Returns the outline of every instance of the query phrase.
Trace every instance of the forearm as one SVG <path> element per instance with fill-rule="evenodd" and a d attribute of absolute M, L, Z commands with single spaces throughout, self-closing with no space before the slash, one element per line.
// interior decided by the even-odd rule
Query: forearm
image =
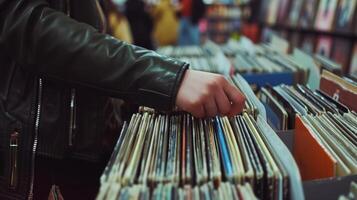
<path fill-rule="evenodd" d="M 59 12 L 49 8 L 44 1 L 20 1 L 9 3 L 1 8 L 5 10 L 0 15 L 6 15 L 6 19 L 1 19 L 3 31 L 0 36 L 0 48 L 8 48 L 9 55 L 27 70 L 32 71 L 44 77 L 62 81 L 81 87 L 88 87 L 110 96 L 123 98 L 127 100 L 135 101 L 141 104 L 167 110 L 174 105 L 178 86 L 186 68 L 186 64 L 157 54 L 151 51 L 124 43 L 108 35 L 102 34 L 90 26 L 76 21 Z"/>

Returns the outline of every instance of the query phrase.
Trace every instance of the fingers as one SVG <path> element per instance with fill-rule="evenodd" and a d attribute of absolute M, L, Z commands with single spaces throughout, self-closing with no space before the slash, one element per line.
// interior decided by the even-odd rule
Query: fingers
<path fill-rule="evenodd" d="M 218 115 L 235 115 L 241 112 L 243 108 L 245 99 L 243 95 L 239 91 L 239 90 L 232 85 L 222 76 L 215 74 L 208 73 L 191 70 L 187 70 L 184 77 L 177 94 L 176 101 L 176 105 L 183 110 L 192 114 L 196 117 L 202 118 L 203 117 L 212 117 Z"/>
<path fill-rule="evenodd" d="M 194 110 L 191 111 L 191 113 L 194 117 L 201 118 L 205 117 L 206 116 L 205 109 L 203 105 L 198 105 L 200 106 L 196 106 Z"/>
<path fill-rule="evenodd" d="M 244 95 L 235 87 L 233 86 L 229 83 L 227 83 L 224 87 L 225 94 L 226 94 L 230 101 L 232 105 L 231 106 L 230 113 L 229 111 L 228 116 L 233 116 L 238 114 L 241 113 L 244 107 L 245 99 Z"/>
<path fill-rule="evenodd" d="M 206 116 L 211 117 L 213 117 L 217 115 L 218 111 L 216 103 L 214 98 L 212 97 L 211 97 L 207 99 L 205 105 L 205 112 Z"/>
<path fill-rule="evenodd" d="M 228 98 L 223 89 L 220 89 L 217 93 L 215 97 L 215 100 L 219 111 L 218 111 L 220 115 L 226 115 L 230 112 L 231 108 L 231 104 Z"/>

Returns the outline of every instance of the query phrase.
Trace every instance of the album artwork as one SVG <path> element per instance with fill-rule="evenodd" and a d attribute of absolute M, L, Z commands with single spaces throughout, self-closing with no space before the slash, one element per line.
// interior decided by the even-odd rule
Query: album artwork
<path fill-rule="evenodd" d="M 332 29 L 335 13 L 337 5 L 338 0 L 321 0 L 319 5 L 315 22 L 315 27 L 317 30 L 328 31 Z"/>
<path fill-rule="evenodd" d="M 287 17 L 288 19 L 290 5 L 292 1 L 290 0 L 280 0 L 279 5 L 278 15 L 277 20 L 278 24 L 283 24 L 283 25 L 287 24 Z"/>
<path fill-rule="evenodd" d="M 339 4 L 337 8 L 336 14 L 335 25 L 336 30 L 341 31 L 346 31 L 344 32 L 353 31 L 351 30 L 353 27 L 355 15 L 356 5 L 357 0 L 340 0 Z"/>
<path fill-rule="evenodd" d="M 351 45 L 349 40 L 341 38 L 334 40 L 333 51 L 331 56 L 332 60 L 333 60 L 338 63 L 341 64 L 342 68 L 342 71 L 347 73 L 348 71 L 348 63 L 350 59 L 351 51 Z"/>
<path fill-rule="evenodd" d="M 318 4 L 318 0 L 305 0 L 305 1 L 302 8 L 301 13 L 299 20 L 299 26 L 303 28 L 309 28 L 313 26 L 317 8 Z"/>
<path fill-rule="evenodd" d="M 294 47 L 298 47 L 300 40 L 300 34 L 297 32 L 295 32 L 291 34 L 289 39 L 292 46 Z"/>
<path fill-rule="evenodd" d="M 276 23 L 277 19 L 278 10 L 279 4 L 279 0 L 270 0 L 269 6 L 268 8 L 267 19 L 267 23 L 271 25 L 274 25 Z"/>
<path fill-rule="evenodd" d="M 293 27 L 297 26 L 298 21 L 300 14 L 303 3 L 303 0 L 295 0 L 293 1 L 292 2 L 292 3 L 290 11 L 288 25 Z"/>
<path fill-rule="evenodd" d="M 350 76 L 351 75 L 357 76 L 357 43 L 355 43 L 353 49 L 353 53 L 350 67 L 349 72 Z"/>
<path fill-rule="evenodd" d="M 308 35 L 308 34 L 303 36 L 300 48 L 305 52 L 311 54 L 314 52 L 315 42 L 315 37 L 312 35 Z"/>
<path fill-rule="evenodd" d="M 333 42 L 331 37 L 325 36 L 320 36 L 317 41 L 316 52 L 318 54 L 326 57 L 330 57 L 332 46 L 332 42 Z"/>

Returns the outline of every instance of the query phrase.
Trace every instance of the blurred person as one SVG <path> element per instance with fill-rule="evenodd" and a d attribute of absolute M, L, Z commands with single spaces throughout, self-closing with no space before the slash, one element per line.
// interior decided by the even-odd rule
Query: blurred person
<path fill-rule="evenodd" d="M 147 6 L 143 0 L 127 0 L 125 4 L 125 14 L 129 22 L 131 31 L 133 38 L 134 44 L 148 49 L 154 49 L 154 47 L 152 41 L 153 22 L 151 17 L 147 10 Z"/>
<path fill-rule="evenodd" d="M 115 37 L 119 39 L 128 43 L 133 43 L 133 40 L 132 35 L 128 21 L 125 15 L 124 16 L 121 9 L 120 11 L 120 5 L 118 5 L 111 0 L 107 0 L 107 9 L 108 11 L 107 16 L 109 29 L 109 33 Z"/>
<path fill-rule="evenodd" d="M 48 191 L 52 188 L 51 193 L 55 196 L 62 196 L 66 199 L 94 199 L 99 185 L 99 177 L 105 167 L 95 164 L 105 158 L 103 154 L 103 140 L 105 127 L 105 108 L 105 104 L 109 97 L 117 98 L 165 111 L 170 111 L 177 107 L 198 117 L 204 117 L 220 115 L 234 115 L 242 111 L 245 97 L 221 75 L 191 70 L 187 63 L 160 55 L 147 49 L 126 43 L 104 33 L 105 23 L 98 1 L 80 0 L 73 1 L 57 0 L 0 0 L 0 159 L 0 199 L 47 199 Z M 58 187 L 51 187 L 51 184 L 58 184 L 63 195 L 59 195 Z"/>
<path fill-rule="evenodd" d="M 176 15 L 176 10 L 174 6 L 173 4 L 172 6 L 171 0 L 160 0 L 160 2 L 155 6 L 154 7 L 152 11 L 152 15 L 154 20 L 154 38 L 156 42 L 157 42 L 159 46 L 173 45 L 177 43 L 178 27 L 178 21 Z"/>
<path fill-rule="evenodd" d="M 180 18 L 179 35 L 178 44 L 181 45 L 199 45 L 200 43 L 200 34 L 198 24 L 199 20 L 205 15 L 205 6 L 202 0 L 181 0 L 179 10 L 180 10 L 181 20 Z"/>

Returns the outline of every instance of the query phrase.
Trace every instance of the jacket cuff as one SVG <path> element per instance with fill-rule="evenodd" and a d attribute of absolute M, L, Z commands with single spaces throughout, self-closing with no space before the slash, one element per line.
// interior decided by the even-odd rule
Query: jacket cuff
<path fill-rule="evenodd" d="M 188 68 L 189 70 L 189 64 L 187 63 L 185 63 L 178 72 L 176 78 L 175 83 L 172 90 L 172 94 L 170 95 L 172 99 L 171 100 L 171 110 L 174 110 L 176 106 L 176 99 L 178 92 L 179 89 L 183 80 L 185 74 L 187 70 Z"/>

